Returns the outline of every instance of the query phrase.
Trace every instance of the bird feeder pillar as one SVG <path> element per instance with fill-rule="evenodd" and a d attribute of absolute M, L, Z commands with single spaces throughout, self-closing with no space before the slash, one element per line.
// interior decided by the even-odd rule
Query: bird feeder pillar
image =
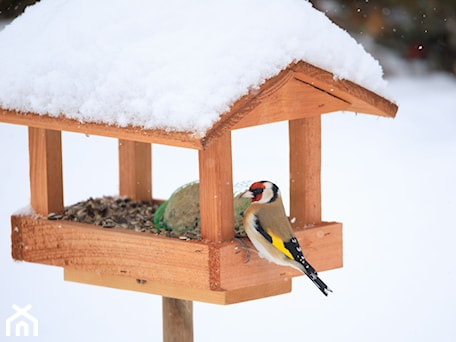
<path fill-rule="evenodd" d="M 152 163 L 151 144 L 119 139 L 118 145 L 119 153 L 119 191 L 121 196 L 126 196 L 134 200 L 138 200 L 147 201 L 152 199 L 152 172 L 151 167 Z"/>
<path fill-rule="evenodd" d="M 61 131 L 45 129 L 41 128 L 29 127 L 28 131 L 29 139 L 29 155 L 31 206 L 36 213 L 42 215 L 47 216 L 49 213 L 63 211 L 63 186 L 62 163 Z"/>
<path fill-rule="evenodd" d="M 193 301 L 175 299 L 175 298 L 162 297 L 163 319 L 163 342 L 193 342 Z"/>
<path fill-rule="evenodd" d="M 232 163 L 231 132 L 228 131 L 210 143 L 206 148 L 199 151 L 200 207 L 200 222 L 202 238 L 214 242 L 229 241 L 234 238 L 234 219 L 232 173 Z"/>
<path fill-rule="evenodd" d="M 321 115 L 304 118 L 289 121 L 290 168 L 290 217 L 295 219 L 296 226 L 303 227 L 310 224 L 319 224 L 322 222 L 321 215 Z"/>

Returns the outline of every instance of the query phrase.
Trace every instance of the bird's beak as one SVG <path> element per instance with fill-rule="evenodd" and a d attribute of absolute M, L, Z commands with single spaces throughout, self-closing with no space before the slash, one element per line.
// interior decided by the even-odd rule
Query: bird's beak
<path fill-rule="evenodd" d="M 254 197 L 253 193 L 249 190 L 246 191 L 239 196 L 241 198 L 254 198 Z"/>

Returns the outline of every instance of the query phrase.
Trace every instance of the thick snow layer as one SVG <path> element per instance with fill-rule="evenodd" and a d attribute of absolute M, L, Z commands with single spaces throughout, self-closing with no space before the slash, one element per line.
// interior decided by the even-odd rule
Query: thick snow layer
<path fill-rule="evenodd" d="M 363 47 L 305 0 L 228 0 L 224 1 L 204 0 L 187 1 L 179 0 L 139 0 L 123 1 L 101 0 L 41 0 L 0 32 L 0 107 L 55 116 L 62 114 L 81 121 L 103 122 L 123 126 L 130 124 L 151 128 L 163 128 L 173 130 L 188 130 L 204 133 L 234 101 L 296 61 L 302 60 L 332 72 L 336 78 L 348 79 L 384 96 L 386 86 L 379 63 L 363 49 Z"/>

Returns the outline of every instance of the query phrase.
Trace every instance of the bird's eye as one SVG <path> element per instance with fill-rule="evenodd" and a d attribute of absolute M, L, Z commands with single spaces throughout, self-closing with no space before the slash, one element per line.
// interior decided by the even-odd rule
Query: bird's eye
<path fill-rule="evenodd" d="M 256 188 L 252 190 L 251 190 L 255 197 L 261 194 L 262 194 L 264 189 L 262 188 Z"/>

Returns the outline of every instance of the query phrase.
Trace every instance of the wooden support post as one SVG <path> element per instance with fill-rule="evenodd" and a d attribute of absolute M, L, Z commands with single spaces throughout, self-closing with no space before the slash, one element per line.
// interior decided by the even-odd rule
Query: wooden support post
<path fill-rule="evenodd" d="M 151 144 L 125 140 L 119 140 L 119 190 L 121 196 L 126 196 L 134 200 L 141 200 L 146 201 L 152 199 L 152 167 Z"/>
<path fill-rule="evenodd" d="M 61 131 L 29 127 L 28 133 L 29 135 L 29 153 L 31 205 L 36 213 L 47 216 L 49 213 L 63 211 L 63 187 L 62 164 Z"/>
<path fill-rule="evenodd" d="M 166 297 L 162 297 L 163 317 L 163 342 L 193 342 L 193 301 L 182 300 Z"/>
<path fill-rule="evenodd" d="M 307 224 L 317 224 L 321 223 L 321 125 L 321 115 L 302 119 L 290 120 L 289 125 L 290 163 L 290 217 L 295 218 L 297 226 L 303 226 Z"/>
<path fill-rule="evenodd" d="M 200 220 L 202 238 L 215 242 L 228 241 L 234 238 L 234 215 L 233 200 L 232 167 L 231 132 L 228 132 L 214 140 L 203 150 L 199 150 L 199 168 L 200 190 Z"/>

